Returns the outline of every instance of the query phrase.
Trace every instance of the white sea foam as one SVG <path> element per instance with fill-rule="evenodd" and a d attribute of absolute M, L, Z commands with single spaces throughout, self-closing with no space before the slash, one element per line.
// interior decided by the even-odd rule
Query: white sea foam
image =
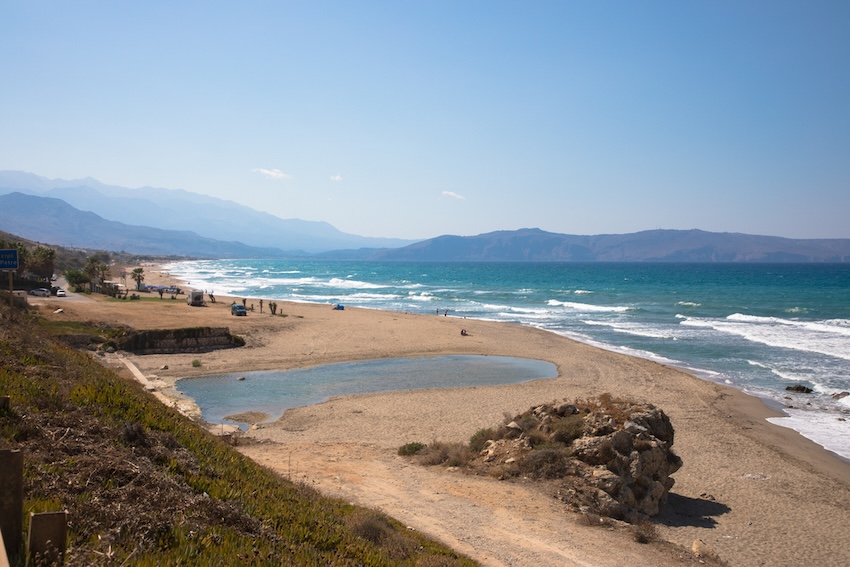
<path fill-rule="evenodd" d="M 326 282 L 319 282 L 318 285 L 324 285 L 328 287 L 332 287 L 346 289 L 375 289 L 388 287 L 385 285 L 377 284 L 356 280 L 336 278 L 332 278 Z"/>
<path fill-rule="evenodd" d="M 664 364 L 675 366 L 679 366 L 680 362 L 663 356 L 653 352 L 624 346 L 618 346 L 616 347 L 607 347 L 611 350 L 614 350 L 628 355 L 651 360 Z"/>
<path fill-rule="evenodd" d="M 580 295 L 593 294 L 594 292 L 590 290 L 576 289 L 573 293 L 577 295 Z"/>
<path fill-rule="evenodd" d="M 546 303 L 551 306 L 560 306 L 580 312 L 625 312 L 629 310 L 629 307 L 621 306 L 605 306 L 555 300 L 556 299 L 551 299 Z"/>
<path fill-rule="evenodd" d="M 384 300 L 389 301 L 393 301 L 402 298 L 403 296 L 391 293 L 387 294 L 375 293 L 361 292 L 356 293 L 346 294 L 345 298 L 352 299 L 356 299 L 375 300 L 382 301 Z"/>
<path fill-rule="evenodd" d="M 694 302 L 690 301 L 681 301 L 677 302 L 677 305 L 688 307 L 700 307 L 701 303 Z"/>
<path fill-rule="evenodd" d="M 659 328 L 637 323 L 610 321 L 590 320 L 583 320 L 583 323 L 593 326 L 603 326 L 608 327 L 617 332 L 646 337 L 669 340 L 677 340 L 678 338 L 675 333 L 670 332 L 666 332 Z"/>
<path fill-rule="evenodd" d="M 680 325 L 711 328 L 720 332 L 741 336 L 747 340 L 771 346 L 817 353 L 850 360 L 850 328 L 827 321 L 801 321 L 748 315 L 736 313 L 724 319 L 704 318 L 683 318 Z"/>
<path fill-rule="evenodd" d="M 837 412 L 818 412 L 796 409 L 784 409 L 788 417 L 772 417 L 766 419 L 771 423 L 795 430 L 805 437 L 831 451 L 845 458 L 850 459 L 850 420 L 850 416 Z"/>

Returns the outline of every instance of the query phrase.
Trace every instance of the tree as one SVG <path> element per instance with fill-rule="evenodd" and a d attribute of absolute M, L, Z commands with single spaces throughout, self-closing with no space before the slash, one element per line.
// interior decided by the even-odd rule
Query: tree
<path fill-rule="evenodd" d="M 111 277 L 111 270 L 109 265 L 105 263 L 101 263 L 98 267 L 98 271 L 101 282 L 105 281 L 107 277 Z"/>
<path fill-rule="evenodd" d="M 79 290 L 87 283 L 91 282 L 91 277 L 82 270 L 72 269 L 64 271 L 64 276 L 69 285 L 74 286 L 75 290 Z"/>
<path fill-rule="evenodd" d="M 83 270 L 90 277 L 90 286 L 93 287 L 101 273 L 102 261 L 97 255 L 89 257 Z"/>
<path fill-rule="evenodd" d="M 28 271 L 39 278 L 46 280 L 50 280 L 54 273 L 54 268 L 55 250 L 39 245 L 31 253 L 28 267 Z"/>
<path fill-rule="evenodd" d="M 134 268 L 131 275 L 132 279 L 136 282 L 136 289 L 141 291 L 141 284 L 145 278 L 143 268 L 139 267 L 138 268 Z"/>

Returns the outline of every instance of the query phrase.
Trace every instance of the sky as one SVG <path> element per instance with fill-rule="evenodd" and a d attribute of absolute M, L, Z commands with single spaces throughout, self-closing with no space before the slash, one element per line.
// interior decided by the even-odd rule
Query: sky
<path fill-rule="evenodd" d="M 354 235 L 416 239 L 533 227 L 566 234 L 611 234 L 653 229 L 696 229 L 803 238 L 850 238 L 850 3 L 845 0 L 579 1 L 426 0 L 370 1 L 54 1 L 0 0 L 0 170 L 21 170 L 52 179 L 94 178 L 109 185 L 181 189 L 230 200 L 282 217 L 325 222 Z"/>

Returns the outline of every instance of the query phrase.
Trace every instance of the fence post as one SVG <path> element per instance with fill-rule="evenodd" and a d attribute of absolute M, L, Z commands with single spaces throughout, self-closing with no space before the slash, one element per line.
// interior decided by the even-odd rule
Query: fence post
<path fill-rule="evenodd" d="M 30 522 L 27 543 L 27 565 L 34 561 L 35 564 L 60 565 L 64 563 L 64 557 L 66 549 L 67 529 L 67 510 L 59 512 L 30 513 Z"/>
<path fill-rule="evenodd" d="M 0 453 L 0 529 L 8 557 L 10 561 L 19 555 L 22 542 L 23 492 L 23 454 L 20 450 L 2 449 Z"/>

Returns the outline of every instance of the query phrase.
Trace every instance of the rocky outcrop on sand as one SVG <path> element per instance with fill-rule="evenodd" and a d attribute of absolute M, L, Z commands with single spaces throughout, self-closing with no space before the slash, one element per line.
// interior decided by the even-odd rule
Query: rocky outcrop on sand
<path fill-rule="evenodd" d="M 682 461 L 672 450 L 674 430 L 668 416 L 661 410 L 651 405 L 615 400 L 609 397 L 583 404 L 560 403 L 538 406 L 514 418 L 496 430 L 473 459 L 471 465 L 474 469 L 500 478 L 517 477 L 549 481 L 557 497 L 578 509 L 629 521 L 656 515 L 674 483 L 672 476 L 682 465 Z"/>

